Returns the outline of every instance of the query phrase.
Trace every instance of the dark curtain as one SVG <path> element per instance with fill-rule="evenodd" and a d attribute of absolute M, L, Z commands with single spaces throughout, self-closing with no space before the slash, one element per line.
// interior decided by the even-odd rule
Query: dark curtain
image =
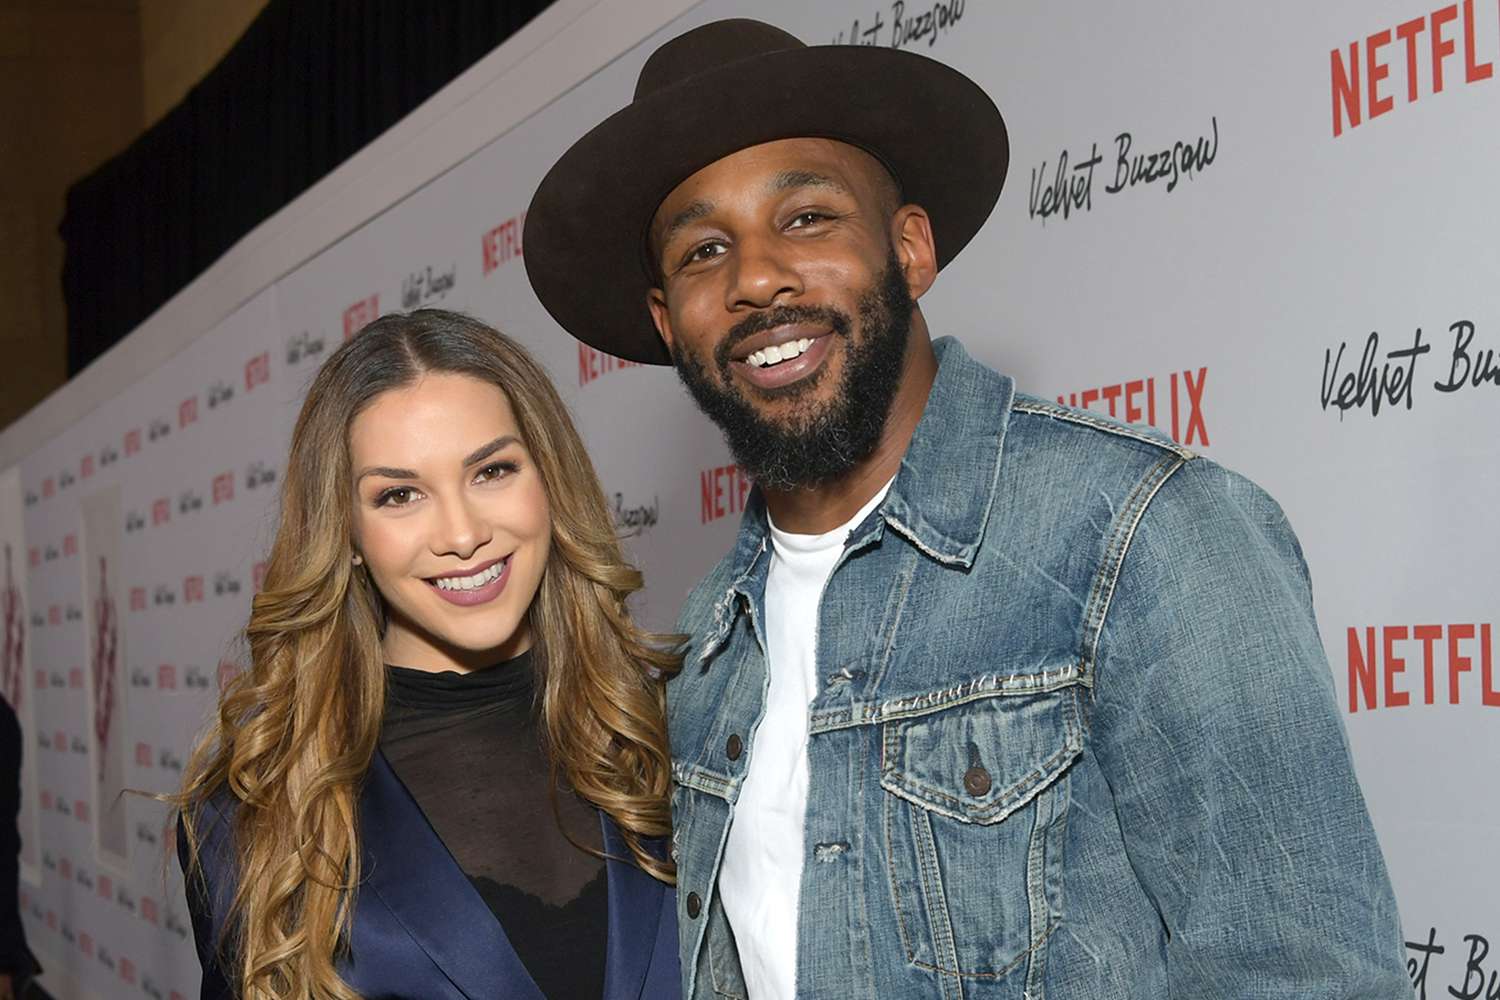
<path fill-rule="evenodd" d="M 182 102 L 127 149 L 69 189 L 61 233 L 66 245 L 63 282 L 68 314 L 68 360 L 70 377 L 123 337 L 257 225 L 397 121 L 548 6 L 548 0 L 272 0 L 226 57 Z"/>

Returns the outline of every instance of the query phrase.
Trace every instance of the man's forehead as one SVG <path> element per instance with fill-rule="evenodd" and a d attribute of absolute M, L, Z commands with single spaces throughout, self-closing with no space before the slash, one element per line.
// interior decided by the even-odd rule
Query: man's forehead
<path fill-rule="evenodd" d="M 861 148 L 836 140 L 812 137 L 778 140 L 744 148 L 705 166 L 675 187 L 657 208 L 652 221 L 652 231 L 660 240 L 679 227 L 708 215 L 714 208 L 714 199 L 731 190 L 759 190 L 770 195 L 801 187 L 827 187 L 850 195 L 858 195 L 862 187 L 879 184 L 889 176 L 880 161 Z"/>

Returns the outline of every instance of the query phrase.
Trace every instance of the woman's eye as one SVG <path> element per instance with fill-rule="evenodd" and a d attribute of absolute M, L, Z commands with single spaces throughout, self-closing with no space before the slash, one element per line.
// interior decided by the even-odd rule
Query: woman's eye
<path fill-rule="evenodd" d="M 500 478 L 518 471 L 518 465 L 513 462 L 498 462 L 489 464 L 481 469 L 476 476 L 476 481 L 486 481 Z"/>
<path fill-rule="evenodd" d="M 375 499 L 375 506 L 379 507 L 392 506 L 403 506 L 411 502 L 416 492 L 412 487 L 392 487 L 381 492 Z"/>

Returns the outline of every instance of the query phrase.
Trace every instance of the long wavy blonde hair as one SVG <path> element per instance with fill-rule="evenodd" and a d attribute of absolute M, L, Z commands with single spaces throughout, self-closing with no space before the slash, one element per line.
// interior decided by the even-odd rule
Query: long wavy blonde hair
<path fill-rule="evenodd" d="M 353 419 L 379 395 L 431 372 L 464 374 L 498 386 L 507 395 L 550 504 L 552 540 L 549 558 L 528 616 L 536 648 L 542 724 L 557 777 L 614 819 L 639 866 L 665 882 L 673 879 L 672 865 L 648 852 L 643 841 L 669 833 L 670 760 L 665 729 L 664 680 L 680 666 L 675 637 L 648 634 L 631 621 L 625 599 L 642 586 L 641 574 L 624 561 L 603 491 L 569 414 L 544 370 L 515 342 L 472 318 L 435 309 L 379 318 L 332 355 L 314 377 L 293 433 L 276 536 L 245 632 L 250 667 L 223 692 L 216 719 L 189 760 L 177 805 L 183 811 L 193 869 L 200 868 L 194 820 L 225 790 L 234 799 L 232 837 L 239 879 L 221 947 L 246 998 L 357 998 L 334 968 L 346 946 L 360 867 L 356 823 L 359 786 L 375 752 L 385 707 L 386 672 L 381 651 L 384 606 L 367 573 L 350 563 L 354 494 L 348 438 Z"/>

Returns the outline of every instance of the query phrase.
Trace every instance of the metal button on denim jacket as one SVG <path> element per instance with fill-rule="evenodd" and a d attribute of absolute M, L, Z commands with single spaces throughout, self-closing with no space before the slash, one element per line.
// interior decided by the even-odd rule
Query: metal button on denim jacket
<path fill-rule="evenodd" d="M 798 938 L 798 996 L 812 998 L 938 997 L 970 1000 L 1409 997 L 1396 904 L 1351 766 L 1298 544 L 1277 504 L 1250 482 L 1149 432 L 1016 394 L 1011 383 L 947 340 L 936 342 L 941 366 L 925 411 L 887 498 L 851 535 L 820 600 L 817 658 L 821 686 L 809 709 L 809 788 Z M 764 505 L 753 493 L 733 550 L 691 593 L 678 627 L 691 638 L 682 672 L 668 687 L 683 984 L 689 998 L 746 996 L 734 942 L 716 887 L 723 846 L 755 740 L 766 687 L 763 597 L 769 557 Z"/>

